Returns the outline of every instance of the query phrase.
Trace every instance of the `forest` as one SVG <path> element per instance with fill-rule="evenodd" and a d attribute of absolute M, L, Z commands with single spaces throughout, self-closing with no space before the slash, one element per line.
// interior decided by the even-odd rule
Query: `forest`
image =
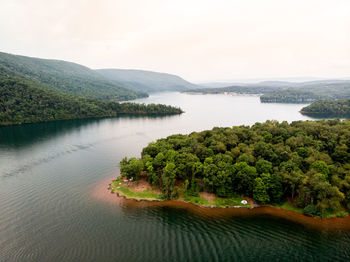
<path fill-rule="evenodd" d="M 115 83 L 105 78 L 93 70 L 77 64 L 63 61 L 33 58 L 29 57 L 13 55 L 0 52 L 0 125 L 8 125 L 74 119 L 101 117 L 109 117 L 123 114 L 140 115 L 163 115 L 182 114 L 182 109 L 164 105 L 148 105 L 132 103 L 121 103 L 117 102 L 148 96 L 148 95 L 142 92 L 130 90 L 119 86 Z"/>
<path fill-rule="evenodd" d="M 179 134 L 160 139 L 150 144 L 142 150 L 141 158 L 124 158 L 120 163 L 121 175 L 138 180 L 143 177 L 151 184 L 161 189 L 165 199 L 175 199 L 182 195 L 197 195 L 203 191 L 215 194 L 220 197 L 226 198 L 238 195 L 253 198 L 256 203 L 263 204 L 276 204 L 288 201 L 293 205 L 304 209 L 304 214 L 312 216 L 324 216 L 330 212 L 347 212 L 350 208 L 350 120 L 325 120 L 323 121 L 298 121 L 290 123 L 286 122 L 268 121 L 264 123 L 257 123 L 252 126 L 235 126 L 231 128 L 216 128 L 200 132 L 194 132 L 188 135 Z"/>
<path fill-rule="evenodd" d="M 321 115 L 344 117 L 349 117 L 350 115 L 350 99 L 341 99 L 339 100 L 322 100 L 316 101 L 309 105 L 301 109 L 301 113 L 303 114 L 310 115 Z"/>
<path fill-rule="evenodd" d="M 260 96 L 260 101 L 264 103 L 306 103 L 315 101 L 326 97 L 310 91 L 287 89 L 289 90 L 283 90 L 270 93 Z"/>
<path fill-rule="evenodd" d="M 0 125 L 8 125 L 51 121 L 60 120 L 88 118 L 101 117 L 109 117 L 123 114 L 142 115 L 163 115 L 182 114 L 182 109 L 165 105 L 148 105 L 132 103 L 121 103 L 114 101 L 103 101 L 95 99 L 82 98 L 76 96 L 59 93 L 55 91 L 39 88 L 37 83 L 33 83 L 31 80 L 24 81 L 12 78 L 11 80 L 6 80 L 0 81 Z"/>

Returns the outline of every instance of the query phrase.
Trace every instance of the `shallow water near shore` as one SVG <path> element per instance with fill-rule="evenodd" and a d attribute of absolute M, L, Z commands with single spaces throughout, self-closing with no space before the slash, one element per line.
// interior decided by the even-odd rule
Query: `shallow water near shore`
<path fill-rule="evenodd" d="M 118 162 L 125 156 L 139 156 L 142 148 L 155 139 L 177 133 L 189 133 L 219 126 L 248 125 L 270 119 L 293 121 L 311 119 L 297 112 L 305 105 L 261 104 L 257 96 L 191 95 L 174 93 L 154 94 L 138 102 L 155 103 L 164 103 L 182 107 L 186 113 L 179 116 L 148 118 L 123 117 L 119 118 L 67 121 L 8 127 L 0 127 L 0 261 L 350 261 L 350 232 L 348 219 L 325 222 L 299 221 L 290 213 L 276 212 L 272 209 L 244 210 L 199 208 L 189 204 L 178 202 L 147 203 L 120 199 L 107 190 L 108 184 L 119 173 Z"/>

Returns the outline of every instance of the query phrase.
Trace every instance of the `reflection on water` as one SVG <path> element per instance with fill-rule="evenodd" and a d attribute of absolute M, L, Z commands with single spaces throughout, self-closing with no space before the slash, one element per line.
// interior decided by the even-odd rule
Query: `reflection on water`
<path fill-rule="evenodd" d="M 88 128 L 89 125 L 99 125 L 108 118 L 98 119 L 84 119 L 61 121 L 56 121 L 44 123 L 30 124 L 11 126 L 0 127 L 0 148 L 2 147 L 6 148 L 7 147 L 15 148 L 22 147 L 35 143 L 49 139 L 52 139 L 56 136 L 63 136 L 67 134 L 72 131 L 76 131 L 82 128 Z M 153 119 L 157 118 L 165 120 L 175 116 L 163 116 L 159 115 L 151 116 L 136 116 L 123 115 L 108 119 L 113 119 L 117 121 L 123 119 Z"/>
<path fill-rule="evenodd" d="M 333 115 L 333 116 L 329 114 L 310 114 L 309 112 L 309 114 L 305 112 L 301 113 L 306 116 L 310 117 L 315 120 L 330 119 L 338 118 L 339 119 L 350 119 L 350 115 L 344 114 L 346 115 Z"/>
<path fill-rule="evenodd" d="M 282 216 L 277 216 L 270 210 L 226 210 L 202 209 L 176 202 L 152 204 L 141 202 L 121 201 L 107 191 L 107 183 L 119 173 L 118 162 L 125 156 L 139 156 L 142 148 L 155 139 L 177 133 L 189 133 L 219 126 L 250 125 L 258 121 L 262 122 L 271 119 L 292 121 L 312 118 L 301 115 L 298 111 L 305 105 L 261 104 L 258 97 L 171 94 L 158 94 L 138 101 L 149 103 L 162 103 L 179 106 L 187 113 L 181 115 L 161 118 L 144 118 L 124 117 L 56 122 L 0 128 L 0 261 L 280 261 L 350 261 L 350 235 L 346 227 L 330 229 L 326 227 L 318 228 L 302 223 L 295 223 Z"/>

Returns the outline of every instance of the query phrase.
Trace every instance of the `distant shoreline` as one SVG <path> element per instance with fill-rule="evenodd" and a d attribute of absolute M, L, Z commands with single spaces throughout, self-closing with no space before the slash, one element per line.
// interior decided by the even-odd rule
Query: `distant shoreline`
<path fill-rule="evenodd" d="M 187 91 L 183 91 L 185 92 L 180 92 L 182 93 L 192 95 L 223 95 L 240 96 L 248 96 L 255 97 L 259 97 L 263 94 L 255 93 L 247 93 L 229 92 L 205 92 Z"/>

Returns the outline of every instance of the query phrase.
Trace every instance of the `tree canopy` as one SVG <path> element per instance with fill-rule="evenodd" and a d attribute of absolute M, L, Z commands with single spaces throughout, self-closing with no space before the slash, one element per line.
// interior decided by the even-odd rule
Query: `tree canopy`
<path fill-rule="evenodd" d="M 0 81 L 0 125 L 5 125 L 40 122 L 59 120 L 76 119 L 99 117 L 108 117 L 125 114 L 134 115 L 169 115 L 182 113 L 182 109 L 165 105 L 158 105 L 152 104 L 148 105 L 133 103 L 121 103 L 113 101 L 106 102 L 94 99 L 90 99 L 64 94 L 51 90 L 47 90 L 39 87 L 30 80 L 24 81 L 17 79 Z"/>
<path fill-rule="evenodd" d="M 137 173 L 128 171 L 129 166 L 136 167 L 147 177 L 148 182 L 159 187 L 168 199 L 178 197 L 180 187 L 183 193 L 196 195 L 201 191 L 211 192 L 221 197 L 230 197 L 236 194 L 252 197 L 256 202 L 264 204 L 284 202 L 288 199 L 298 206 L 305 208 L 307 214 L 323 214 L 330 210 L 350 209 L 350 121 L 329 120 L 327 121 L 298 121 L 290 123 L 285 122 L 269 121 L 251 126 L 237 126 L 230 128 L 217 128 L 200 132 L 194 132 L 188 135 L 173 135 L 153 142 L 143 149 L 141 159 L 133 158 L 129 160 L 125 159 L 121 162 L 121 174 L 138 179 Z"/>
<path fill-rule="evenodd" d="M 333 116 L 338 116 L 343 117 L 341 116 L 349 117 L 350 115 L 350 99 L 343 99 L 339 100 L 321 100 L 313 102 L 312 104 L 306 107 L 302 108 L 301 112 L 304 114 L 309 115 Z"/>
<path fill-rule="evenodd" d="M 127 100 L 147 96 L 147 94 L 127 89 L 119 86 L 111 80 L 106 79 L 95 71 L 80 65 L 63 61 L 40 59 L 0 53 L 0 125 L 6 125 L 72 119 L 100 117 L 109 117 L 123 114 L 138 115 L 169 115 L 183 113 L 180 108 L 163 105 L 157 105 L 153 104 L 149 105 L 132 103 L 118 103 L 117 100 Z"/>

